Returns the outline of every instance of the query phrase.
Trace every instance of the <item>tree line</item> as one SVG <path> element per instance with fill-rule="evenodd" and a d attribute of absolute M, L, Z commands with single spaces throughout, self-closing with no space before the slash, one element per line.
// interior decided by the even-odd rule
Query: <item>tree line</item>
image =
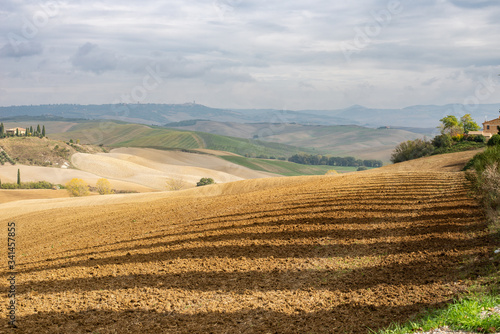
<path fill-rule="evenodd" d="M 24 134 L 19 132 L 19 128 L 16 128 L 16 132 L 13 134 L 8 134 L 7 131 L 2 121 L 2 123 L 0 123 L 0 138 L 4 138 L 10 136 L 34 137 L 37 137 L 42 138 L 46 136 L 46 132 L 45 127 L 43 124 L 41 128 L 39 124 L 38 124 L 36 128 L 34 130 L 33 126 L 27 127 L 26 126 Z"/>
<path fill-rule="evenodd" d="M 382 167 L 383 163 L 381 160 L 363 160 L 348 156 L 349 157 L 333 157 L 320 155 L 302 154 L 296 154 L 287 159 L 288 161 L 307 165 L 322 165 L 339 166 L 358 167 L 362 166 L 369 167 Z"/>

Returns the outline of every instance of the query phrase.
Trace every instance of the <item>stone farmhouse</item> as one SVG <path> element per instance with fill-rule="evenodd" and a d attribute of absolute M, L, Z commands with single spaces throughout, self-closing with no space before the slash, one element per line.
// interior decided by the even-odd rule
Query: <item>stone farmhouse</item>
<path fill-rule="evenodd" d="M 26 129 L 17 127 L 19 128 L 15 128 L 7 129 L 5 131 L 7 135 L 12 135 L 12 136 L 16 135 L 16 133 L 17 131 L 19 135 L 25 135 L 26 133 Z"/>
<path fill-rule="evenodd" d="M 495 134 L 499 133 L 497 126 L 500 126 L 500 117 L 489 121 L 485 121 L 483 124 L 483 130 L 481 131 L 470 131 L 469 134 L 474 135 L 482 135 L 486 137 L 486 138 L 490 138 Z"/>

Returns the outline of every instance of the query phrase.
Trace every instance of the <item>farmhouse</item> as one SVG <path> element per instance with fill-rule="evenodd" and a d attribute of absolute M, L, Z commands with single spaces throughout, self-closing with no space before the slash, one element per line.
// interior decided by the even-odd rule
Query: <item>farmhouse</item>
<path fill-rule="evenodd" d="M 493 135 L 498 133 L 499 131 L 497 127 L 500 126 L 500 117 L 489 121 L 485 121 L 483 124 L 483 130 L 481 131 L 470 131 L 469 134 L 474 135 L 482 135 L 490 139 Z"/>
<path fill-rule="evenodd" d="M 25 135 L 26 133 L 26 129 L 17 127 L 19 128 L 15 128 L 7 129 L 5 131 L 7 135 L 11 135 L 14 136 L 18 132 L 19 135 Z"/>

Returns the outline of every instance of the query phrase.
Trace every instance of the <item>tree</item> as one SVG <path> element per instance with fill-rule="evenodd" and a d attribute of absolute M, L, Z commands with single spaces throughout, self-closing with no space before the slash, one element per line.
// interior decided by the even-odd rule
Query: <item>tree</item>
<path fill-rule="evenodd" d="M 114 192 L 109 181 L 108 180 L 104 178 L 99 178 L 96 184 L 97 191 L 100 195 L 113 194 Z"/>
<path fill-rule="evenodd" d="M 470 114 L 465 114 L 465 115 L 461 117 L 460 121 L 464 133 L 468 133 L 470 131 L 476 131 L 480 130 L 480 126 L 473 120 Z"/>
<path fill-rule="evenodd" d="M 463 130 L 462 125 L 456 117 L 452 115 L 449 115 L 439 120 L 442 123 L 439 128 L 441 128 L 441 132 L 444 136 L 444 134 L 448 134 L 452 136 L 463 133 Z"/>
<path fill-rule="evenodd" d="M 78 197 L 81 196 L 85 196 L 89 194 L 89 186 L 82 179 L 74 178 L 73 179 L 66 183 L 65 187 L 68 192 L 69 192 L 70 196 Z"/>
<path fill-rule="evenodd" d="M 395 163 L 415 159 L 426 156 L 430 155 L 434 150 L 434 146 L 429 142 L 425 140 L 419 139 L 415 139 L 417 140 L 403 142 L 398 145 L 393 152 L 391 156 L 391 162 Z"/>
<path fill-rule="evenodd" d="M 17 183 L 20 187 L 21 183 L 20 168 L 19 170 L 18 168 L 17 179 Z"/>
<path fill-rule="evenodd" d="M 197 186 L 203 186 L 213 184 L 216 182 L 211 178 L 201 178 L 199 182 L 197 182 Z"/>
<path fill-rule="evenodd" d="M 5 130 L 3 122 L 1 123 L 0 124 L 0 138 L 4 138 L 5 136 Z"/>
<path fill-rule="evenodd" d="M 45 137 L 46 133 L 45 131 L 45 127 L 43 124 L 42 133 L 42 137 Z"/>
<path fill-rule="evenodd" d="M 41 131 L 39 123 L 37 126 L 37 132 L 36 130 L 37 135 L 40 135 Z"/>

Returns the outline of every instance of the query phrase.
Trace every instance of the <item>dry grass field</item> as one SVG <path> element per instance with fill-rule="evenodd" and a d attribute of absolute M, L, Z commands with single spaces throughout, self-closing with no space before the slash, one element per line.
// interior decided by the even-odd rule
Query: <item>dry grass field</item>
<path fill-rule="evenodd" d="M 2 245 L 6 245 L 7 222 L 16 221 L 17 289 L 17 333 L 365 333 L 370 329 L 379 329 L 395 321 L 406 321 L 426 308 L 440 306 L 468 287 L 467 277 L 480 273 L 480 264 L 496 246 L 487 234 L 484 217 L 476 203 L 467 196 L 462 173 L 441 170 L 443 163 L 432 162 L 420 171 L 399 164 L 400 171 L 389 168 L 339 176 L 320 176 L 247 180 L 168 193 L 98 196 L 82 199 L 45 200 L 41 205 L 33 201 L 22 210 L 23 202 L 12 202 L 0 219 Z M 5 246 L 0 249 L 0 258 L 5 259 L 7 250 Z M 0 303 L 7 306 L 6 294 L 1 294 Z M 5 311 L 0 314 L 1 323 L 7 323 Z M 2 289 L 6 292 L 7 281 L 2 279 Z M 3 260 L 2 270 L 6 278 L 7 268 Z M 0 333 L 11 331 L 0 325 Z"/>

